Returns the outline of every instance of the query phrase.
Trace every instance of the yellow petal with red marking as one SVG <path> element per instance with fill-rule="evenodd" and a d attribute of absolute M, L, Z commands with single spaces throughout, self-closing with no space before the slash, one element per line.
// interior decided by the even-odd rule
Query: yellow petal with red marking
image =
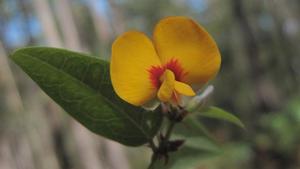
<path fill-rule="evenodd" d="M 113 87 L 118 96 L 129 103 L 138 106 L 142 105 L 156 96 L 157 89 L 153 86 L 149 77 L 149 69 L 153 66 L 160 66 L 161 63 L 157 55 L 153 45 L 151 41 L 147 36 L 140 32 L 133 31 L 131 32 L 127 32 L 122 35 L 114 41 L 112 48 L 112 52 L 110 68 L 110 73 Z"/>
<path fill-rule="evenodd" d="M 195 96 L 195 93 L 192 88 L 188 85 L 184 83 L 177 81 L 175 81 L 174 86 L 176 92 L 182 95 L 189 96 Z"/>
<path fill-rule="evenodd" d="M 161 20 L 156 26 L 154 32 L 154 44 L 163 65 L 172 59 L 176 59 L 183 68 L 186 73 L 182 80 L 185 83 L 191 85 L 200 87 L 216 75 L 220 67 L 221 59 L 219 51 L 217 46 L 215 42 L 211 36 L 199 25 L 192 20 L 188 18 L 184 17 L 169 17 Z"/>
<path fill-rule="evenodd" d="M 160 101 L 167 102 L 171 100 L 173 95 L 174 90 L 175 76 L 173 72 L 167 69 L 164 73 L 162 77 L 163 82 L 162 83 L 158 91 L 158 93 L 157 95 Z"/>

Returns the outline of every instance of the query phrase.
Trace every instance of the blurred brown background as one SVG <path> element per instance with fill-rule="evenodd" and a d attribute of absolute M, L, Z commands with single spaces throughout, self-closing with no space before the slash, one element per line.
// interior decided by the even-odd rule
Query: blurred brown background
<path fill-rule="evenodd" d="M 299 95 L 300 69 L 300 0 L 294 0 L 0 0 L 0 169 L 138 169 L 145 168 L 148 163 L 150 153 L 146 147 L 140 148 L 128 148 L 95 135 L 87 130 L 68 116 L 52 101 L 15 65 L 11 61 L 8 56 L 16 48 L 27 46 L 38 45 L 60 47 L 92 54 L 104 59 L 109 59 L 111 42 L 122 32 L 132 29 L 143 31 L 150 35 L 156 22 L 163 17 L 173 15 L 182 15 L 191 17 L 204 26 L 210 32 L 217 42 L 222 54 L 222 70 L 212 83 L 216 88 L 212 101 L 216 105 L 234 113 L 246 124 L 247 130 L 243 131 L 227 123 L 215 121 L 204 121 L 224 149 L 224 153 L 217 157 L 204 161 L 195 168 L 208 169 L 300 169 L 300 99 Z"/>

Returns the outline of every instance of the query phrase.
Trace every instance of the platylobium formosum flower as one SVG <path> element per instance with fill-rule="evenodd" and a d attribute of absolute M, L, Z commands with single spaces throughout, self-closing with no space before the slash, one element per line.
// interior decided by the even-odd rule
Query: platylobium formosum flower
<path fill-rule="evenodd" d="M 153 40 L 149 39 L 145 34 L 137 31 L 130 31 L 125 33 L 116 39 L 113 43 L 110 70 L 112 84 L 117 94 L 125 101 L 136 106 L 142 106 L 155 99 L 171 104 L 180 105 L 182 96 L 194 96 L 196 91 L 216 75 L 220 67 L 221 59 L 217 45 L 211 36 L 199 25 L 191 19 L 185 17 L 177 16 L 175 17 L 168 17 L 159 21 L 154 30 L 153 36 Z"/>

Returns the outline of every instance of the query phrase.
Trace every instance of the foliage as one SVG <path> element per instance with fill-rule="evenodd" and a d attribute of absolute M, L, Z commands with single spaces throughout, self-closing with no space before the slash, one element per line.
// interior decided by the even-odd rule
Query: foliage
<path fill-rule="evenodd" d="M 124 102 L 116 96 L 110 82 L 109 70 L 109 66 L 108 62 L 82 54 L 61 49 L 37 47 L 19 49 L 12 54 L 12 58 L 39 86 L 55 101 L 72 116 L 90 130 L 96 133 L 124 144 L 132 146 L 136 146 L 144 144 L 154 136 L 160 127 L 161 121 L 161 114 L 154 112 L 148 112 L 140 108 L 134 107 Z"/>
<path fill-rule="evenodd" d="M 204 117 L 218 119 L 227 121 L 232 123 L 242 128 L 245 128 L 244 124 L 235 116 L 232 114 L 224 110 L 217 107 L 210 107 L 200 112 L 199 111 L 199 115 Z"/>
<path fill-rule="evenodd" d="M 129 146 L 138 146 L 149 142 L 153 152 L 153 160 L 150 167 L 154 165 L 155 160 L 159 158 L 164 158 L 168 162 L 169 153 L 177 150 L 185 140 L 186 143 L 183 152 L 185 159 L 189 157 L 190 150 L 192 150 L 192 157 L 188 160 L 195 159 L 195 163 L 190 164 L 197 164 L 199 158 L 206 154 L 202 152 L 220 152 L 219 148 L 211 140 L 206 137 L 198 136 L 191 137 L 182 135 L 175 135 L 175 140 L 169 140 L 175 124 L 182 121 L 185 116 L 184 110 L 171 110 L 166 116 L 169 120 L 170 125 L 167 129 L 165 135 L 160 134 L 160 141 L 156 147 L 153 138 L 160 128 L 162 121 L 162 114 L 160 111 L 160 107 L 154 111 L 147 111 L 141 108 L 132 106 L 124 102 L 115 94 L 111 84 L 109 72 L 109 65 L 107 61 L 101 60 L 87 55 L 69 51 L 63 49 L 40 47 L 32 47 L 20 49 L 13 53 L 11 57 L 42 89 L 68 113 L 86 127 L 95 133 Z M 213 107 L 201 110 L 200 116 L 225 120 L 233 123 L 241 127 L 244 127 L 240 120 L 233 115 L 219 108 Z M 207 135 L 209 134 L 200 121 L 193 119 L 192 124 L 201 130 Z M 171 158 L 177 158 L 178 155 Z"/>
<path fill-rule="evenodd" d="M 161 17 L 173 15 L 183 15 L 191 17 L 203 24 L 216 40 L 222 54 L 222 69 L 217 79 L 213 81 L 216 91 L 211 100 L 215 104 L 235 113 L 246 125 L 247 131 L 236 129 L 234 125 L 229 125 L 212 120 L 197 114 L 195 119 L 191 114 L 184 119 L 183 123 L 177 125 L 176 130 L 185 129 L 181 133 L 191 133 L 195 136 L 203 134 L 209 137 L 215 136 L 217 141 L 222 143 L 221 147 L 226 154 L 219 156 L 218 160 L 213 159 L 200 162 L 206 166 L 201 165 L 193 168 L 213 168 L 235 169 L 270 168 L 274 169 L 289 168 L 299 168 L 299 130 L 295 115 L 298 111 L 293 108 L 299 105 L 299 98 L 295 100 L 295 104 L 283 109 L 287 102 L 294 96 L 299 96 L 300 78 L 299 45 L 300 35 L 299 31 L 300 1 L 295 0 L 275 1 L 268 3 L 263 3 L 259 0 L 214 0 L 210 1 L 204 0 L 171 0 L 161 1 L 133 0 L 75 1 L 54 1 L 50 0 L 40 1 L 2 0 L 0 4 L 0 43 L 4 48 L 4 53 L 0 57 L 0 84 L 1 94 L 0 98 L 1 130 L 1 152 L 5 155 L 0 157 L 0 167 L 25 165 L 32 169 L 49 167 L 53 169 L 68 168 L 80 169 L 89 168 L 87 164 L 95 164 L 95 159 L 105 166 L 110 164 L 111 159 L 116 159 L 114 155 L 106 145 L 106 141 L 87 133 L 86 137 L 80 137 L 76 139 L 76 135 L 82 134 L 81 130 L 76 130 L 74 123 L 52 104 L 50 99 L 44 96 L 36 87 L 25 74 L 20 71 L 15 65 L 1 61 L 6 53 L 10 53 L 18 47 L 37 45 L 58 46 L 96 54 L 101 53 L 102 58 L 107 58 L 112 41 L 117 34 L 133 28 L 146 31 L 150 36 L 154 25 Z M 131 159 L 129 168 L 145 168 L 141 163 L 147 163 L 148 152 L 143 148 L 125 148 L 133 152 L 135 156 L 127 155 Z M 93 158 L 80 158 L 87 153 L 94 154 Z M 91 140 L 90 149 L 81 145 Z M 229 155 L 231 151 L 240 152 L 235 155 Z M 242 158 L 247 152 L 250 158 Z M 127 168 L 121 160 L 118 164 Z M 135 162 L 139 162 L 142 166 L 134 166 Z M 5 69 L 11 70 L 12 74 L 6 73 Z M 246 145 L 248 152 L 239 143 Z M 29 153 L 16 153 L 25 150 Z M 92 167 L 101 168 L 100 164 Z M 269 166 L 262 165 L 270 162 Z M 276 165 L 283 162 L 283 166 Z"/>
<path fill-rule="evenodd" d="M 272 149 L 275 151 L 280 152 L 287 155 L 287 157 L 296 150 L 299 145 L 299 141 L 300 139 L 299 135 L 295 134 L 300 132 L 300 104 L 297 98 L 288 104 L 287 108 L 279 112 L 273 114 L 269 114 L 263 115 L 259 122 L 259 124 L 262 129 L 260 132 L 258 132 L 255 138 L 255 143 L 258 148 L 267 149 L 267 150 Z"/>

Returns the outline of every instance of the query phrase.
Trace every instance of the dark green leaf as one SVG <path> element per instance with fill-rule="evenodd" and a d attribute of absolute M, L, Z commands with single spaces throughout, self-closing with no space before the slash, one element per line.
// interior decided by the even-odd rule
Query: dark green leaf
<path fill-rule="evenodd" d="M 201 116 L 211 118 L 219 119 L 227 121 L 237 125 L 238 126 L 242 128 L 245 128 L 244 124 L 238 118 L 232 114 L 222 109 L 215 107 L 210 107 L 206 109 L 205 109 L 198 114 Z"/>
<path fill-rule="evenodd" d="M 204 151 L 218 153 L 216 152 L 221 152 L 221 150 L 219 146 L 214 142 L 210 139 L 206 137 L 202 136 L 191 137 L 187 137 L 183 135 L 175 135 L 175 136 L 171 138 L 176 139 L 181 139 L 185 140 L 184 146 L 188 148 L 190 148 Z"/>
<path fill-rule="evenodd" d="M 99 59 L 82 54 L 61 49 L 40 47 L 33 47 L 16 50 L 12 55 L 12 59 L 55 101 L 67 112 L 87 128 L 98 134 L 126 145 L 133 146 L 138 146 L 145 143 L 154 136 L 160 127 L 162 118 L 160 113 L 156 112 L 148 112 L 140 108 L 132 106 L 123 101 L 115 94 L 111 84 L 109 72 L 109 63 Z"/>
<path fill-rule="evenodd" d="M 183 123 L 188 127 L 189 132 L 194 131 L 192 132 L 196 131 L 198 136 L 200 132 L 201 133 L 210 138 L 212 138 L 211 133 L 210 135 L 209 131 L 203 123 L 202 125 L 202 123 L 198 118 L 197 120 L 197 116 L 192 115 L 188 115 L 186 119 L 184 119 Z M 188 132 L 188 131 L 184 131 L 187 132 Z"/>
<path fill-rule="evenodd" d="M 195 151 L 195 149 L 185 150 L 184 149 L 185 153 L 179 152 L 170 160 L 171 162 L 170 166 L 160 169 L 189 169 L 208 168 L 212 168 L 216 169 L 225 168 L 231 169 L 236 168 L 241 168 L 250 158 L 251 150 L 248 145 L 247 145 L 236 143 L 233 144 L 226 144 L 222 146 L 222 150 L 218 153 L 212 154 L 203 153 Z"/>
<path fill-rule="evenodd" d="M 188 137 L 181 135 L 176 135 L 171 139 L 185 139 L 185 143 L 184 144 L 177 152 L 171 153 L 169 154 L 170 156 L 169 164 L 165 165 L 163 160 L 158 161 L 156 165 L 155 164 L 155 169 L 192 169 L 196 168 L 204 161 L 208 159 L 214 158 L 223 153 L 223 149 L 217 145 L 209 139 L 205 137 L 198 137 L 200 136 L 192 137 Z"/>

